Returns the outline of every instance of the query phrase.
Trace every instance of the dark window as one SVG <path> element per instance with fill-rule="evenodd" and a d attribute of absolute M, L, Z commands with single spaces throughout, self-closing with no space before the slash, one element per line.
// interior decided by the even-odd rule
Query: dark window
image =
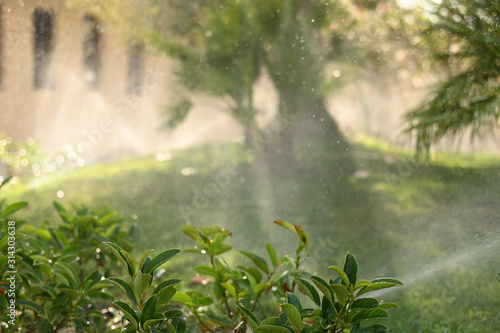
<path fill-rule="evenodd" d="M 44 10 L 36 9 L 33 14 L 34 44 L 34 84 L 35 88 L 53 88 L 53 82 L 51 76 L 51 65 L 53 49 L 53 12 L 48 10 Z"/>
<path fill-rule="evenodd" d="M 95 17 L 87 15 L 84 18 L 84 79 L 88 88 L 97 89 L 99 80 L 100 54 L 100 41 L 99 22 Z"/>
<path fill-rule="evenodd" d="M 128 80 L 127 89 L 128 93 L 133 94 L 141 94 L 142 90 L 143 68 L 143 46 L 140 44 L 136 44 L 131 46 L 129 50 L 128 69 Z"/>

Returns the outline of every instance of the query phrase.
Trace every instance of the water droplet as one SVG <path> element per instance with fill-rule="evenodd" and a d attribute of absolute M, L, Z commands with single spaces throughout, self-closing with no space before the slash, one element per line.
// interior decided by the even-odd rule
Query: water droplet
<path fill-rule="evenodd" d="M 157 161 L 161 162 L 169 160 L 172 158 L 172 154 L 170 153 L 158 153 L 156 156 Z"/>
<path fill-rule="evenodd" d="M 206 254 L 206 250 L 201 250 L 201 252 L 200 250 L 201 254 Z"/>
<path fill-rule="evenodd" d="M 195 173 L 196 172 L 194 168 L 192 167 L 189 167 L 181 169 L 181 174 L 185 176 L 187 176 Z"/>
<path fill-rule="evenodd" d="M 57 193 L 57 197 L 59 198 L 63 198 L 64 196 L 64 192 L 61 190 L 60 189 Z"/>

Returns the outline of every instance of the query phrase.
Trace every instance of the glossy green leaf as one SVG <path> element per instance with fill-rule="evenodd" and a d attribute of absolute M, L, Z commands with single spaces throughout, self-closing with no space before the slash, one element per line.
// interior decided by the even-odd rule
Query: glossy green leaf
<path fill-rule="evenodd" d="M 280 317 L 267 317 L 262 321 L 261 325 L 278 325 L 279 321 L 280 321 Z"/>
<path fill-rule="evenodd" d="M 304 318 L 308 318 L 321 317 L 322 315 L 322 309 L 313 309 L 307 308 L 309 309 L 303 309 L 301 312 L 302 317 Z"/>
<path fill-rule="evenodd" d="M 120 286 L 125 290 L 127 297 L 131 300 L 133 304 L 137 305 L 137 300 L 133 289 L 132 286 L 122 279 L 114 277 L 109 277 L 108 280 Z"/>
<path fill-rule="evenodd" d="M 250 292 L 246 289 L 238 293 L 238 299 L 245 298 L 249 293 Z"/>
<path fill-rule="evenodd" d="M 334 302 L 334 292 L 333 290 L 327 282 L 321 278 L 317 276 L 311 276 L 310 278 L 313 282 L 323 294 L 330 302 L 332 305 Z"/>
<path fill-rule="evenodd" d="M 349 284 L 345 284 L 348 286 L 351 285 L 355 286 L 357 281 L 358 268 L 358 264 L 356 259 L 351 253 L 347 253 L 345 259 L 344 267 L 343 270 L 346 274 L 349 280 Z"/>
<path fill-rule="evenodd" d="M 339 284 L 332 284 L 330 285 L 340 303 L 343 305 L 347 302 L 349 295 L 348 297 L 348 292 L 347 288 L 343 285 Z"/>
<path fill-rule="evenodd" d="M 179 333 L 181 332 L 177 331 L 173 325 L 169 323 L 165 323 L 166 331 L 166 333 Z M 164 330 L 160 331 L 155 329 L 152 327 L 150 327 L 151 333 L 165 333 L 165 331 Z"/>
<path fill-rule="evenodd" d="M 128 274 L 133 277 L 134 272 L 131 272 L 129 266 L 125 257 L 122 253 L 121 251 L 124 251 L 120 246 L 114 243 L 110 242 L 102 242 L 109 247 L 115 256 L 120 262 L 125 269 L 127 269 Z"/>
<path fill-rule="evenodd" d="M 2 180 L 4 181 L 0 181 L 0 188 L 4 186 L 13 179 L 13 176 L 9 176 L 6 178 Z"/>
<path fill-rule="evenodd" d="M 254 276 L 250 271 L 243 267 L 239 266 L 237 267 L 242 270 L 243 278 L 243 279 L 247 280 L 251 287 L 252 288 L 254 288 L 257 284 L 257 282 Z"/>
<path fill-rule="evenodd" d="M 4 208 L 0 215 L 0 218 L 6 218 L 11 215 L 28 205 L 28 202 L 17 202 L 12 204 L 11 204 Z"/>
<path fill-rule="evenodd" d="M 48 286 L 45 286 L 41 287 L 41 289 L 49 294 L 53 297 L 55 298 L 57 294 L 57 292 L 54 287 Z"/>
<path fill-rule="evenodd" d="M 221 286 L 228 291 L 232 298 L 236 301 L 238 300 L 235 288 L 231 285 L 228 283 L 220 283 Z"/>
<path fill-rule="evenodd" d="M 302 319 L 299 311 L 294 305 L 287 303 L 281 305 L 281 308 L 283 311 L 287 316 L 290 322 L 294 327 L 300 331 L 302 324 Z"/>
<path fill-rule="evenodd" d="M 377 278 L 373 280 L 370 282 L 375 283 L 386 282 L 391 283 L 395 285 L 401 286 L 405 286 L 404 285 L 400 280 L 393 278 Z"/>
<path fill-rule="evenodd" d="M 144 304 L 140 318 L 141 325 L 146 329 L 144 325 L 146 321 L 152 319 L 156 319 L 155 314 L 156 316 L 157 300 L 157 295 L 153 293 Z"/>
<path fill-rule="evenodd" d="M 260 283 L 262 284 L 257 284 L 253 289 L 254 294 L 257 295 L 263 290 L 267 289 L 270 285 L 270 283 Z"/>
<path fill-rule="evenodd" d="M 375 308 L 375 309 L 362 310 L 358 313 L 356 314 L 352 320 L 352 324 L 356 324 L 357 323 L 365 320 L 384 319 L 389 317 L 389 313 L 383 309 L 379 308 Z"/>
<path fill-rule="evenodd" d="M 171 299 L 171 301 L 181 302 L 180 303 L 188 305 L 188 306 L 193 305 L 191 298 L 185 293 L 181 292 L 176 292 L 176 293 Z"/>
<path fill-rule="evenodd" d="M 157 286 L 154 290 L 153 293 L 156 294 L 162 290 L 163 289 L 172 286 L 174 286 L 182 282 L 180 279 L 169 279 L 164 281 L 163 281 L 159 284 Z"/>
<path fill-rule="evenodd" d="M 34 311 L 40 314 L 43 314 L 44 312 L 43 308 L 35 302 L 27 300 L 16 300 L 16 305 L 23 307 L 21 308 L 26 308 Z"/>
<path fill-rule="evenodd" d="M 164 288 L 157 294 L 158 298 L 157 303 L 157 311 L 158 313 L 166 311 L 169 307 L 169 303 L 173 296 L 176 294 L 177 290 L 175 287 L 171 286 L 170 287 Z"/>
<path fill-rule="evenodd" d="M 178 249 L 171 249 L 163 252 L 159 254 L 151 260 L 151 261 L 147 269 L 147 273 L 152 273 L 155 269 L 169 260 L 182 251 Z"/>
<path fill-rule="evenodd" d="M 228 328 L 232 328 L 234 324 L 233 323 L 231 319 L 225 316 L 223 316 L 212 314 L 204 314 L 203 317 L 204 317 L 208 320 L 220 326 L 226 327 Z"/>
<path fill-rule="evenodd" d="M 54 271 L 63 275 L 67 278 L 69 283 L 71 287 L 75 289 L 80 287 L 80 278 L 78 274 L 75 269 L 71 266 L 65 263 L 57 262 L 54 266 Z"/>
<path fill-rule="evenodd" d="M 178 317 L 181 317 L 185 314 L 180 310 L 174 309 L 176 310 L 171 310 L 164 312 L 165 317 L 170 319 Z"/>
<path fill-rule="evenodd" d="M 358 298 L 352 303 L 351 308 L 352 309 L 368 309 L 377 308 L 379 305 L 379 301 L 373 298 Z"/>
<path fill-rule="evenodd" d="M 278 265 L 278 260 L 275 249 L 272 247 L 270 243 L 266 243 L 266 249 L 272 264 L 275 269 Z"/>
<path fill-rule="evenodd" d="M 262 325 L 255 329 L 255 332 L 258 333 L 295 333 L 292 329 L 286 326 L 276 325 Z"/>
<path fill-rule="evenodd" d="M 279 225 L 296 234 L 297 234 L 297 231 L 294 225 L 285 221 L 279 220 L 274 220 L 273 222 Z"/>
<path fill-rule="evenodd" d="M 136 329 L 138 328 L 139 319 L 138 316 L 132 308 L 126 303 L 120 301 L 116 301 L 112 303 L 121 309 L 128 320 L 130 322 L 131 328 Z"/>
<path fill-rule="evenodd" d="M 159 323 L 165 322 L 166 320 L 165 316 L 161 314 L 156 314 L 144 322 L 143 327 L 144 331 L 148 331 L 150 328 L 151 327 L 158 324 Z"/>
<path fill-rule="evenodd" d="M 249 310 L 243 306 L 241 305 L 236 306 L 245 317 L 246 318 L 248 323 L 253 330 L 256 330 L 258 326 L 259 328 L 260 322 L 254 314 Z"/>
<path fill-rule="evenodd" d="M 44 256 L 33 254 L 29 256 L 35 263 L 33 264 L 37 264 L 37 262 L 46 262 L 44 263 L 50 262 L 50 259 Z"/>
<path fill-rule="evenodd" d="M 372 282 L 368 280 L 362 280 L 357 282 L 354 288 L 354 290 L 358 290 L 360 288 L 370 285 Z"/>
<path fill-rule="evenodd" d="M 389 288 L 397 286 L 401 286 L 402 285 L 392 283 L 390 282 L 375 282 L 377 283 L 372 283 L 372 284 L 362 288 L 360 290 L 358 293 L 358 296 L 372 291 Z"/>
<path fill-rule="evenodd" d="M 197 227 L 187 224 L 181 229 L 182 232 L 191 238 L 197 241 L 201 240 L 200 239 L 200 231 Z"/>
<path fill-rule="evenodd" d="M 148 288 L 153 277 L 149 274 L 144 274 L 139 271 L 136 276 L 134 281 L 134 285 L 135 289 L 138 294 L 138 296 L 142 295 Z"/>
<path fill-rule="evenodd" d="M 54 230 L 53 228 L 49 228 L 48 230 L 51 237 L 54 242 L 59 250 L 62 250 L 70 245 L 67 239 L 64 235 L 60 230 Z"/>
<path fill-rule="evenodd" d="M 121 250 L 120 252 L 125 260 L 127 265 L 128 273 L 129 271 L 129 276 L 133 279 L 136 273 L 136 267 L 135 262 L 130 253 L 124 250 Z"/>
<path fill-rule="evenodd" d="M 88 292 L 91 288 L 102 280 L 103 275 L 97 271 L 95 271 L 89 275 L 85 280 L 82 287 L 84 291 Z"/>
<path fill-rule="evenodd" d="M 260 269 L 267 274 L 269 274 L 269 269 L 267 265 L 267 262 L 261 257 L 253 253 L 246 251 L 238 251 L 241 253 L 246 257 L 247 257 L 252 260 L 253 263 Z"/>
<path fill-rule="evenodd" d="M 336 266 L 330 266 L 327 268 L 329 268 L 337 272 L 341 278 L 344 284 L 348 286 L 349 286 L 350 281 L 347 275 L 340 267 Z"/>
<path fill-rule="evenodd" d="M 203 275 L 208 275 L 220 280 L 221 279 L 221 275 L 218 271 L 211 267 L 207 266 L 198 266 L 194 269 L 198 274 Z"/>
<path fill-rule="evenodd" d="M 288 303 L 291 304 L 296 307 L 298 311 L 300 311 L 302 310 L 302 306 L 299 298 L 294 294 L 290 292 L 287 292 L 286 294 L 286 298 Z"/>
<path fill-rule="evenodd" d="M 272 276 L 271 281 L 275 283 L 286 277 L 287 277 L 291 274 L 290 273 L 289 271 L 283 271 L 276 275 L 274 275 Z"/>
<path fill-rule="evenodd" d="M 82 251 L 84 251 L 88 249 L 88 247 L 84 245 L 80 244 L 76 244 L 65 248 L 64 249 L 61 253 L 62 256 L 71 255 L 77 255 Z"/>
<path fill-rule="evenodd" d="M 379 308 L 386 309 L 397 307 L 400 307 L 395 303 L 389 302 L 379 303 Z"/>
<path fill-rule="evenodd" d="M 64 223 L 68 224 L 70 223 L 69 213 L 66 210 L 62 205 L 55 201 L 53 201 L 53 205 L 57 211 L 59 216 L 60 216 Z"/>
<path fill-rule="evenodd" d="M 322 315 L 323 319 L 326 320 L 327 323 L 332 324 L 337 316 L 337 311 L 333 304 L 324 296 L 323 296 L 321 305 Z"/>
<path fill-rule="evenodd" d="M 232 247 L 230 244 L 224 243 L 219 243 L 215 245 L 212 251 L 213 255 L 219 255 L 229 251 L 233 248 Z"/>
<path fill-rule="evenodd" d="M 115 297 L 112 295 L 108 293 L 96 290 L 95 291 L 91 291 L 86 294 L 89 297 L 93 299 L 99 299 L 104 300 L 111 301 L 115 300 Z"/>
<path fill-rule="evenodd" d="M 319 295 L 316 289 L 308 282 L 307 281 L 300 278 L 294 278 L 294 279 L 300 288 L 318 307 L 321 306 L 321 303 Z"/>
<path fill-rule="evenodd" d="M 68 288 L 67 287 L 63 285 L 59 285 L 58 287 L 57 285 L 57 290 L 66 294 L 72 298 L 77 299 L 79 295 L 79 293 L 76 289 Z"/>
<path fill-rule="evenodd" d="M 144 265 L 146 261 L 149 257 L 148 257 L 150 253 L 154 251 L 153 249 L 149 249 L 144 253 L 139 262 L 138 267 L 139 270 L 144 273 L 143 268 Z"/>

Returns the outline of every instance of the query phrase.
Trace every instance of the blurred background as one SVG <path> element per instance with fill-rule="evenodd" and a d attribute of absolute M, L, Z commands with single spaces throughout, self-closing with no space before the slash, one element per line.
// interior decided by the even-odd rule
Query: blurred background
<path fill-rule="evenodd" d="M 308 0 L 132 0 L 124 1 L 100 0 L 0 0 L 0 183 L 11 175 L 16 177 L 2 189 L 2 196 L 31 202 L 24 216 L 35 224 L 57 219 L 50 202 L 83 204 L 94 207 L 107 206 L 122 213 L 128 224 L 138 225 L 137 250 L 190 247 L 188 240 L 178 236 L 184 223 L 207 226 L 216 223 L 232 231 L 233 246 L 260 253 L 268 240 L 285 253 L 295 245 L 270 222 L 277 218 L 301 225 L 310 236 L 311 257 L 306 266 L 311 270 L 328 275 L 328 265 L 340 265 L 347 250 L 356 255 L 365 278 L 389 275 L 402 280 L 408 287 L 379 296 L 399 304 L 387 325 L 395 332 L 496 332 L 500 326 L 500 285 L 496 279 L 500 268 L 500 130 L 500 1 Z"/>

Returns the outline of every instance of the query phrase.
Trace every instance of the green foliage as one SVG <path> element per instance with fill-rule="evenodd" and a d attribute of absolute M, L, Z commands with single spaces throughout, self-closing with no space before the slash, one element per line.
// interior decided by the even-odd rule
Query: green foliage
<path fill-rule="evenodd" d="M 108 311 L 107 304 L 115 298 L 106 290 L 110 283 L 104 280 L 104 274 L 112 274 L 116 265 L 105 249 L 101 249 L 103 240 L 118 242 L 131 249 L 134 243 L 129 234 L 121 229 L 122 220 L 117 213 L 109 210 L 94 211 L 81 207 L 70 213 L 61 204 L 53 203 L 63 222 L 58 227 L 45 222 L 41 228 L 35 228 L 24 221 L 12 219 L 15 213 L 28 205 L 26 201 L 0 206 L 0 252 L 8 254 L 0 259 L 0 288 L 6 292 L 0 298 L 0 322 L 29 331 L 51 332 L 66 328 L 71 328 L 77 331 L 102 332 L 109 330 L 108 322 L 113 313 Z"/>
<path fill-rule="evenodd" d="M 417 152 L 428 151 L 430 146 L 446 136 L 458 137 L 469 131 L 471 139 L 491 133 L 498 127 L 500 116 L 499 110 L 500 92 L 498 85 L 500 70 L 498 59 L 500 52 L 499 24 L 500 1 L 483 0 L 471 2 L 463 0 L 455 1 L 450 0 L 433 3 L 432 16 L 428 23 L 428 27 L 423 36 L 433 49 L 434 61 L 443 64 L 446 68 L 446 78 L 435 87 L 427 101 L 407 115 L 408 131 L 414 133 L 417 139 Z"/>
<path fill-rule="evenodd" d="M 104 243 L 110 248 L 127 272 L 127 280 L 115 277 L 110 277 L 107 279 L 120 287 L 127 297 L 127 302 L 119 301 L 115 301 L 112 303 L 123 312 L 122 324 L 123 323 L 123 332 L 176 332 L 183 333 L 186 327 L 182 312 L 171 308 L 169 303 L 172 298 L 177 292 L 176 286 L 182 281 L 175 279 L 171 279 L 165 280 L 159 283 L 153 288 L 153 282 L 155 279 L 155 270 L 160 266 L 178 254 L 181 251 L 176 249 L 167 250 L 151 258 L 149 256 L 152 250 L 145 251 L 138 264 L 137 264 L 129 253 L 116 244 L 109 242 Z"/>
<path fill-rule="evenodd" d="M 216 225 L 206 228 L 200 228 L 188 225 L 183 228 L 183 232 L 198 243 L 194 249 L 185 251 L 208 255 L 211 266 L 199 266 L 194 269 L 201 277 L 201 285 L 210 284 L 212 288 L 211 292 L 205 287 L 175 295 L 173 300 L 183 304 L 199 322 L 199 329 L 216 332 L 231 328 L 236 332 L 247 332 L 247 326 L 256 332 L 387 332 L 387 328 L 379 323 L 360 327 L 365 321 L 388 318 L 389 314 L 386 309 L 397 306 L 393 303 L 380 303 L 377 299 L 360 297 L 368 292 L 403 285 L 398 279 L 384 278 L 357 281 L 358 266 L 356 258 L 351 254 L 347 253 L 343 269 L 334 265 L 329 268 L 337 272 L 339 277 L 328 282 L 318 276 L 311 275 L 298 268 L 309 257 L 309 240 L 302 227 L 277 219 L 275 223 L 297 235 L 299 240 L 294 259 L 289 254 L 278 259 L 275 249 L 267 242 L 266 249 L 271 265 L 265 259 L 254 253 L 239 251 L 244 257 L 243 264 L 248 258 L 253 266 L 238 265 L 233 270 L 223 258 L 217 257 L 232 248 L 223 241 L 232 234 Z M 299 292 L 307 296 L 313 303 L 315 308 L 304 308 L 299 297 L 293 292 Z M 191 286 L 198 284 L 200 277 L 192 281 Z"/>
<path fill-rule="evenodd" d="M 185 226 L 182 231 L 196 242 L 196 247 L 185 251 L 208 257 L 209 265 L 196 266 L 194 270 L 199 276 L 190 281 L 189 288 L 185 287 L 180 279 L 163 277 L 155 271 L 182 251 L 171 248 L 151 257 L 153 250 L 147 250 L 137 262 L 131 254 L 133 229 L 124 232 L 121 227 L 122 220 L 117 213 L 108 210 L 94 211 L 84 207 L 77 207 L 71 213 L 58 203 L 53 204 L 63 222 L 56 227 L 47 222 L 38 230 L 22 221 L 13 220 L 12 216 L 27 206 L 27 201 L 0 206 L 0 221 L 3 227 L 0 233 L 0 250 L 8 254 L 0 259 L 0 322 L 10 327 L 16 327 L 24 331 L 54 332 L 67 329 L 83 332 L 152 332 L 183 333 L 189 330 L 217 332 L 245 332 L 249 329 L 256 332 L 384 332 L 388 329 L 380 324 L 361 326 L 366 321 L 390 317 L 386 309 L 397 305 L 390 303 L 381 303 L 376 299 L 359 297 L 368 292 L 403 285 L 400 281 L 390 278 L 357 281 L 358 265 L 355 257 L 348 252 L 343 268 L 330 266 L 340 277 L 327 281 L 303 270 L 302 265 L 310 256 L 310 240 L 302 227 L 280 220 L 273 222 L 297 236 L 297 246 L 294 254 L 278 256 L 274 247 L 268 242 L 265 247 L 267 258 L 251 251 L 238 251 L 233 253 L 241 258 L 241 263 L 232 268 L 223 257 L 232 250 L 232 246 L 226 242 L 231 233 L 217 225 L 206 227 Z M 124 268 L 125 275 L 117 275 L 117 262 Z M 312 302 L 312 307 L 302 306 L 307 303 L 306 295 Z"/>

